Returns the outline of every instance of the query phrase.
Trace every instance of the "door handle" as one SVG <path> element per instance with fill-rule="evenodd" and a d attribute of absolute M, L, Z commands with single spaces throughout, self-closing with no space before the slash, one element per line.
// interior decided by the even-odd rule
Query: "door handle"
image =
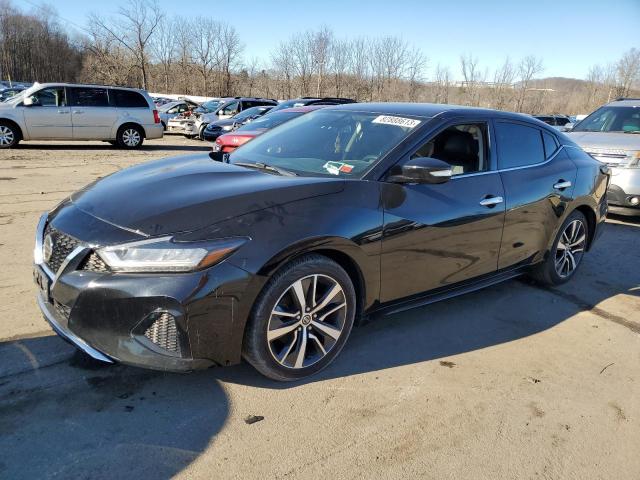
<path fill-rule="evenodd" d="M 554 187 L 552 188 L 559 190 L 563 190 L 567 188 L 571 187 L 572 183 L 569 181 L 560 180 L 552 186 Z"/>
<path fill-rule="evenodd" d="M 84 111 L 73 111 L 73 114 L 84 114 Z"/>
<path fill-rule="evenodd" d="M 499 196 L 487 196 L 479 202 L 480 204 L 481 205 L 490 208 L 492 208 L 501 203 L 504 201 L 503 197 Z"/>

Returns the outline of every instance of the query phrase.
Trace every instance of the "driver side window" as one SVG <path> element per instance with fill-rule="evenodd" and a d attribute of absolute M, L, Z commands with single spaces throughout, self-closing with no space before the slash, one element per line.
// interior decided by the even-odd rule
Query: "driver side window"
<path fill-rule="evenodd" d="M 222 115 L 234 115 L 238 112 L 239 102 L 236 101 L 224 107 L 220 113 Z"/>
<path fill-rule="evenodd" d="M 64 87 L 52 87 L 43 89 L 33 94 L 32 97 L 34 101 L 33 106 L 43 106 L 64 107 L 67 105 Z"/>
<path fill-rule="evenodd" d="M 483 123 L 470 123 L 451 126 L 446 129 L 422 145 L 412 154 L 410 158 L 427 157 L 441 160 L 451 165 L 454 176 L 484 171 L 488 169 L 488 160 L 487 125 Z"/>

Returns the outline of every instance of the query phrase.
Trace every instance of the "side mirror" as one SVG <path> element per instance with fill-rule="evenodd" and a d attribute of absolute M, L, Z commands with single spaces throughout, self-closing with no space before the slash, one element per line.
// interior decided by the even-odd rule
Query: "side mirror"
<path fill-rule="evenodd" d="M 23 100 L 23 105 L 26 106 L 30 106 L 37 105 L 36 98 L 32 96 L 28 97 L 24 97 L 26 98 Z"/>
<path fill-rule="evenodd" d="M 434 158 L 426 157 L 418 157 L 410 160 L 401 167 L 394 167 L 387 178 L 387 182 L 405 184 L 439 184 L 447 182 L 451 178 L 453 174 L 451 166 L 445 162 Z"/>

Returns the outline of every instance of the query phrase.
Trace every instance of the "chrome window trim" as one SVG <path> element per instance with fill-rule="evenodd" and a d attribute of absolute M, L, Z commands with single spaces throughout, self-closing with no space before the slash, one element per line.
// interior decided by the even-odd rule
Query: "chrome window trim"
<path fill-rule="evenodd" d="M 489 174 L 506 172 L 524 169 L 542 166 L 552 161 L 560 152 L 566 145 L 561 144 L 551 157 L 542 162 L 534 164 L 507 168 L 503 169 L 491 170 L 480 172 L 475 172 L 467 174 L 456 175 L 451 177 L 451 180 Z"/>

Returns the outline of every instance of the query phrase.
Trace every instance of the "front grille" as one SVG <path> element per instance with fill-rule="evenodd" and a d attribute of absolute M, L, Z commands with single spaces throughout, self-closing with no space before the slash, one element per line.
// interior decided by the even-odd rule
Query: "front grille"
<path fill-rule="evenodd" d="M 59 316 L 67 320 L 69 319 L 70 313 L 71 308 L 55 300 L 53 300 L 53 304 L 56 311 Z"/>
<path fill-rule="evenodd" d="M 175 317 L 167 312 L 156 312 L 152 314 L 155 319 L 151 325 L 147 329 L 144 334 L 148 339 L 156 345 L 175 354 L 180 355 L 181 351 L 179 343 Z"/>
<path fill-rule="evenodd" d="M 47 225 L 44 235 L 45 240 L 50 235 L 53 243 L 50 258 L 45 262 L 52 272 L 56 273 L 68 255 L 79 245 L 79 241 L 68 235 Z"/>
<path fill-rule="evenodd" d="M 106 273 L 110 271 L 110 269 L 104 261 L 99 257 L 97 253 L 93 252 L 87 256 L 78 269 L 82 270 L 102 273 Z"/>

